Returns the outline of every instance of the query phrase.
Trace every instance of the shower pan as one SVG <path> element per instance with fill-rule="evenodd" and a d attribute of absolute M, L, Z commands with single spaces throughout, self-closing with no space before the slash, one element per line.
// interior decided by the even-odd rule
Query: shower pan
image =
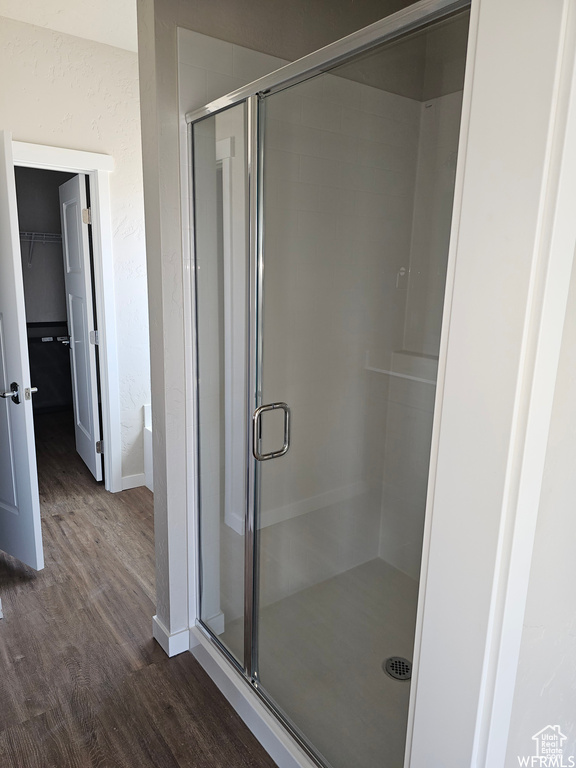
<path fill-rule="evenodd" d="M 468 3 L 424 0 L 188 115 L 192 159 L 196 448 L 200 602 L 197 623 L 315 762 L 334 768 L 394 768 L 404 765 L 435 396 L 468 29 Z"/>

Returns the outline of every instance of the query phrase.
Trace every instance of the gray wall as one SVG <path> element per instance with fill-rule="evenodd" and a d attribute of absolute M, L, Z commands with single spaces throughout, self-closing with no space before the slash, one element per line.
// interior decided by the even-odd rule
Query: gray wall
<path fill-rule="evenodd" d="M 61 321 L 66 319 L 66 310 L 61 242 L 38 243 L 21 242 L 22 266 L 25 296 L 27 322 L 44 322 Z M 59 186 L 74 175 L 71 174 L 17 167 L 15 171 L 17 190 L 19 227 L 20 231 L 57 234 L 61 233 L 59 194 Z"/>
<path fill-rule="evenodd" d="M 15 167 L 18 203 L 18 216 L 20 230 L 60 233 L 61 229 L 59 197 L 59 186 L 76 174 L 21 167 Z"/>
<path fill-rule="evenodd" d="M 294 60 L 411 4 L 408 0 L 335 0 L 331 3 L 324 0 L 255 0 L 219 0 L 215 3 L 208 0 L 197 0 L 174 2 L 156 0 L 156 18 L 167 24 L 174 22 L 179 26 L 288 60 Z"/>

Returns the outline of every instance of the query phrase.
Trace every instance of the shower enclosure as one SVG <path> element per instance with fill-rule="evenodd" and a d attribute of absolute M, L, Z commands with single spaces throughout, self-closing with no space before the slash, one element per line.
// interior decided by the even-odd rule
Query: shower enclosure
<path fill-rule="evenodd" d="M 335 768 L 394 768 L 403 765 L 409 716 L 410 683 L 426 511 L 426 497 L 468 27 L 467 3 L 425 0 L 189 115 L 192 158 L 197 471 L 199 534 L 200 625 L 317 763 Z"/>

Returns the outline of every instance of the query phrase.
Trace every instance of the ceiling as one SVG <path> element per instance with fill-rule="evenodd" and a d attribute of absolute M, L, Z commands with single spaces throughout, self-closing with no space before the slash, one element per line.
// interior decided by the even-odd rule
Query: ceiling
<path fill-rule="evenodd" d="M 137 35 L 136 0 L 0 0 L 0 16 L 27 23 L 132 51 L 137 51 Z"/>

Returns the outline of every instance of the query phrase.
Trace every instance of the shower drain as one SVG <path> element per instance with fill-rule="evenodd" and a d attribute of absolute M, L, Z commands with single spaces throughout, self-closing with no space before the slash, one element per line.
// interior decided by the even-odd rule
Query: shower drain
<path fill-rule="evenodd" d="M 409 680 L 411 677 L 412 665 L 410 661 L 404 658 L 394 656 L 385 660 L 382 665 L 383 670 L 392 678 L 400 680 Z"/>

